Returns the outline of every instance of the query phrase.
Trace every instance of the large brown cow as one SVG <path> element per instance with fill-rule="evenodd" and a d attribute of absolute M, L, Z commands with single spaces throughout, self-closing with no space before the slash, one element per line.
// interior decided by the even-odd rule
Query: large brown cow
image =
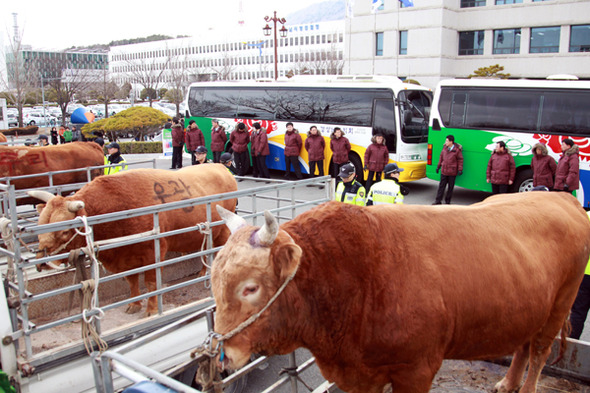
<path fill-rule="evenodd" d="M 443 359 L 486 359 L 514 353 L 512 365 L 505 378 L 496 385 L 498 392 L 512 392 L 520 385 L 528 362 L 530 371 L 520 393 L 534 393 L 539 375 L 550 352 L 550 346 L 564 324 L 582 278 L 590 251 L 590 225 L 584 211 L 573 197 L 564 193 L 533 192 L 492 197 L 470 207 L 390 206 L 359 207 L 330 201 L 278 227 L 273 216 L 268 213 L 263 228 L 252 227 L 234 213 L 222 213 L 233 234 L 215 260 L 212 273 L 212 288 L 217 306 L 214 330 L 223 336 L 226 367 L 235 368 L 246 364 L 251 353 L 284 354 L 304 346 L 312 352 L 323 375 L 349 393 L 377 393 L 390 383 L 395 393 L 427 393 Z M 294 273 L 294 277 L 267 310 L 250 326 L 232 331 L 241 323 L 262 309 L 277 290 Z"/>
<path fill-rule="evenodd" d="M 0 177 L 11 177 L 39 173 L 104 165 L 104 153 L 101 147 L 95 143 L 77 142 L 67 144 L 41 147 L 13 146 L 0 146 Z M 49 176 L 35 177 L 10 181 L 18 189 L 36 188 L 49 185 Z M 54 184 L 66 184 L 87 181 L 87 174 L 83 171 L 57 175 L 53 176 Z M 96 170 L 95 176 L 100 174 L 101 170 Z"/>
<path fill-rule="evenodd" d="M 82 215 L 91 216 L 222 193 L 237 191 L 236 180 L 222 164 L 209 164 L 188 167 L 174 172 L 166 170 L 142 169 L 123 171 L 113 175 L 99 177 L 79 190 L 75 195 L 68 197 L 54 196 L 50 194 L 36 191 L 28 192 L 32 196 L 46 201 L 48 205 L 39 205 L 37 209 L 42 209 L 39 219 L 39 225 L 73 219 Z M 116 273 L 154 263 L 155 258 L 153 241 L 102 251 L 98 257 L 108 271 Z M 102 240 L 146 232 L 153 228 L 152 214 L 98 225 L 94 226 L 94 240 Z M 159 215 L 160 232 L 165 232 L 190 226 L 207 221 L 205 205 L 164 212 Z M 201 247 L 202 236 L 198 231 L 161 239 L 161 259 L 163 260 L 167 251 L 188 252 L 196 251 Z M 39 256 L 53 252 L 72 238 L 73 230 L 39 235 Z M 223 245 L 229 236 L 229 230 L 224 226 L 212 227 L 214 246 Z M 156 290 L 156 277 L 155 270 L 145 271 L 145 286 L 151 291 Z M 139 296 L 138 274 L 126 277 L 131 289 L 131 296 Z M 85 246 L 84 238 L 77 235 L 64 250 L 69 250 Z M 218 202 L 221 207 L 234 211 L 236 203 L 235 198 Z M 156 297 L 151 297 L 148 302 L 147 312 L 149 316 L 157 311 Z M 135 313 L 141 309 L 141 302 L 136 302 L 129 305 L 127 313 Z M 211 217 L 215 222 L 221 218 L 214 210 Z"/>

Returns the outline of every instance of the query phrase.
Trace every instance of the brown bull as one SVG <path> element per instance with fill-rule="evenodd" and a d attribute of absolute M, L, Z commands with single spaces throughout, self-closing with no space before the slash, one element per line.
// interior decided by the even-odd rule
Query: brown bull
<path fill-rule="evenodd" d="M 101 147 L 95 143 L 79 142 L 67 143 L 69 144 L 40 147 L 14 146 L 0 146 L 0 177 L 11 177 L 53 171 L 58 171 L 104 165 L 104 153 Z M 49 185 L 49 176 L 43 176 L 14 180 L 10 181 L 18 189 L 38 188 Z M 87 173 L 83 171 L 53 175 L 53 185 L 87 182 Z M 99 176 L 102 171 L 98 169 L 92 172 L 93 177 Z"/>
<path fill-rule="evenodd" d="M 77 216 L 91 216 L 165 203 L 236 191 L 237 187 L 235 179 L 222 164 L 208 164 L 190 167 L 174 172 L 165 170 L 141 169 L 120 172 L 114 175 L 99 177 L 79 190 L 74 196 L 62 197 L 31 190 L 30 195 L 46 201 L 48 205 L 38 205 L 38 210 L 42 209 L 39 219 L 39 225 L 73 219 Z M 99 259 L 108 271 L 117 273 L 151 264 L 155 262 L 154 242 L 150 241 L 100 252 Z M 94 237 L 96 241 L 146 232 L 153 228 L 153 219 L 151 214 L 119 221 L 111 222 L 94 226 Z M 207 221 L 206 209 L 203 205 L 159 213 L 160 232 L 166 232 L 195 225 Z M 164 238 L 160 242 L 160 254 L 163 261 L 167 251 L 192 252 L 200 249 L 203 237 L 198 231 Z M 58 249 L 73 237 L 73 230 L 43 234 L 39 236 L 39 257 L 55 251 L 66 252 Z M 212 227 L 214 247 L 223 245 L 229 236 L 229 230 L 224 226 Z M 145 285 L 151 292 L 156 289 L 156 270 L 145 271 Z M 131 297 L 140 295 L 138 274 L 126 277 L 131 289 Z M 76 236 L 64 250 L 80 248 L 86 245 L 83 237 Z M 157 312 L 157 298 L 153 297 L 148 300 L 147 314 L 151 315 Z M 233 211 L 237 200 L 232 199 L 219 202 L 220 206 Z M 142 309 L 139 301 L 130 304 L 126 312 L 134 313 Z M 221 219 L 214 208 L 211 215 L 214 222 Z"/>
<path fill-rule="evenodd" d="M 212 273 L 212 289 L 217 305 L 215 330 L 224 336 L 225 367 L 236 368 L 246 364 L 252 352 L 271 355 L 288 353 L 299 347 L 306 347 L 312 352 L 323 375 L 344 390 L 353 393 L 377 393 L 390 383 L 395 393 L 427 393 L 443 359 L 487 359 L 515 353 L 507 376 L 495 386 L 498 392 L 513 392 L 520 386 L 528 362 L 528 375 L 520 393 L 535 393 L 537 380 L 549 354 L 552 342 L 565 324 L 590 253 L 590 225 L 584 211 L 572 196 L 564 193 L 533 192 L 492 197 L 470 207 L 390 206 L 359 207 L 335 202 L 324 204 L 278 227 L 275 219 L 267 212 L 263 228 L 252 227 L 234 213 L 222 212 L 233 234 L 215 260 Z M 285 289 L 259 318 L 249 326 L 232 331 L 241 323 L 261 310 L 285 281 Z"/>

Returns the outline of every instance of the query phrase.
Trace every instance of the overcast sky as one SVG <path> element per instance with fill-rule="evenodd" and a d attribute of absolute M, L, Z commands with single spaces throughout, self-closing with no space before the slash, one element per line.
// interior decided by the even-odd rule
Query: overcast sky
<path fill-rule="evenodd" d="M 78 1 L 68 0 L 4 0 L 0 10 L 1 33 L 5 44 L 8 43 L 8 36 L 12 37 L 14 30 L 13 12 L 18 14 L 17 20 L 23 44 L 31 45 L 35 48 L 64 49 L 73 46 L 85 46 L 95 44 L 107 44 L 114 40 L 143 37 L 155 34 L 162 34 L 175 37 L 179 35 L 195 35 L 201 29 L 213 27 L 221 29 L 231 29 L 237 27 L 239 0 L 210 1 L 200 0 L 159 0 L 153 1 L 111 0 Z M 277 11 L 279 17 L 285 17 L 290 13 L 322 0 L 298 0 L 294 1 L 266 0 L 242 0 L 243 10 L 243 18 L 249 27 L 263 27 L 265 23 L 263 17 Z"/>

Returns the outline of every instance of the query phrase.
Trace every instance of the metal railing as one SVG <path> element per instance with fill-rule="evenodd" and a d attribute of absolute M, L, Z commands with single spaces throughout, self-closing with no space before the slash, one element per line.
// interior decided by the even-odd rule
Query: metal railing
<path fill-rule="evenodd" d="M 331 180 L 328 176 L 293 182 L 269 181 L 264 185 L 240 191 L 197 198 L 158 205 L 87 217 L 87 223 L 89 227 L 147 215 L 151 216 L 154 224 L 152 230 L 136 236 L 113 239 L 95 244 L 95 253 L 152 240 L 155 245 L 155 263 L 150 265 L 107 276 L 93 277 L 101 285 L 124 277 L 154 269 L 157 277 L 156 290 L 108 304 L 101 304 L 99 298 L 99 306 L 104 312 L 156 295 L 158 300 L 158 315 L 142 321 L 119 332 L 111 332 L 103 337 L 108 343 L 120 343 L 173 322 L 189 314 L 212 304 L 210 300 L 164 313 L 162 295 L 169 292 L 208 281 L 210 276 L 192 278 L 165 287 L 162 282 L 161 268 L 199 257 L 207 258 L 211 262 L 221 247 L 212 247 L 213 242 L 211 230 L 207 236 L 207 246 L 204 250 L 165 260 L 160 261 L 159 242 L 165 237 L 198 231 L 205 225 L 212 227 L 224 224 L 220 221 L 212 222 L 213 203 L 228 199 L 239 198 L 238 212 L 256 226 L 264 210 L 269 210 L 280 220 L 289 220 L 301 212 L 331 199 Z M 14 208 L 18 191 L 0 184 L 0 197 L 7 201 L 6 231 L 0 253 L 6 260 L 2 279 L 10 290 L 10 300 L 13 332 L 2 337 L 4 343 L 11 344 L 20 360 L 19 367 L 22 373 L 30 375 L 63 363 L 74 357 L 85 356 L 84 347 L 80 341 L 58 351 L 39 351 L 33 348 L 32 338 L 44 331 L 50 330 L 83 319 L 82 312 L 47 321 L 36 322 L 29 315 L 30 307 L 37 302 L 76 292 L 83 288 L 79 282 L 33 294 L 27 287 L 28 277 L 36 266 L 50 261 L 59 263 L 67 260 L 69 253 L 65 252 L 56 255 L 37 258 L 30 250 L 36 247 L 35 238 L 41 234 L 78 228 L 84 224 L 77 219 L 38 226 L 31 212 L 19 212 Z M 205 205 L 207 222 L 188 227 L 162 233 L 158 225 L 162 212 Z M 318 198 L 298 198 L 296 191 L 308 186 L 319 187 L 325 189 Z M 56 192 L 60 186 L 43 188 L 51 192 Z M 102 332 L 99 320 L 94 323 L 97 331 Z M 71 267 L 59 273 L 72 272 Z M 97 311 L 91 312 L 87 315 L 97 315 Z"/>

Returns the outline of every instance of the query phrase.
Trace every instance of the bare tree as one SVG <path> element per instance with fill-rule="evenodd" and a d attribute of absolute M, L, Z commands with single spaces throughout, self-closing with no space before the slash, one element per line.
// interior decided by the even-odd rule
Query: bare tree
<path fill-rule="evenodd" d="M 105 63 L 101 63 L 101 73 L 99 81 L 93 86 L 93 90 L 91 92 L 91 96 L 96 99 L 100 102 L 104 104 L 105 110 L 104 109 L 105 117 L 109 117 L 109 112 L 108 108 L 111 101 L 115 99 L 120 89 L 115 82 L 112 81 L 110 74 L 107 68 Z"/>
<path fill-rule="evenodd" d="M 211 68 L 218 76 L 217 80 L 223 80 L 221 81 L 229 80 L 232 73 L 236 69 L 235 63 L 236 59 L 230 56 L 228 52 L 226 51 L 222 53 L 222 57 L 219 61 L 219 65 Z"/>
<path fill-rule="evenodd" d="M 344 63 L 341 52 L 339 52 L 335 44 L 333 42 L 329 49 L 322 49 L 310 53 L 310 61 L 307 63 L 310 69 L 314 71 L 315 74 L 337 75 L 342 74 Z"/>
<path fill-rule="evenodd" d="M 62 70 L 62 74 L 60 78 L 53 78 L 49 81 L 50 89 L 49 93 L 51 97 L 58 105 L 62 113 L 62 124 L 66 125 L 67 110 L 68 104 L 74 101 L 76 96 L 82 96 L 90 91 L 91 87 L 95 85 L 100 79 L 101 75 L 100 70 L 98 73 L 94 70 L 80 68 L 76 68 L 71 56 L 66 53 L 62 56 L 58 56 L 56 60 L 57 66 Z"/>
<path fill-rule="evenodd" d="M 180 104 L 184 99 L 185 92 L 188 85 L 189 84 L 188 61 L 186 56 L 180 57 L 178 56 L 171 60 L 169 70 L 169 83 L 172 88 L 168 91 L 167 95 L 176 106 L 176 114 L 180 114 Z"/>
<path fill-rule="evenodd" d="M 167 48 L 165 50 L 166 55 L 164 58 L 152 57 L 142 54 L 137 58 L 127 60 L 127 64 L 130 70 L 131 78 L 131 82 L 141 85 L 144 89 L 149 90 L 157 91 L 163 82 L 164 76 L 169 67 L 170 62 L 175 55 L 176 50 Z M 148 99 L 151 108 L 153 101 L 153 97 L 148 94 Z"/>
<path fill-rule="evenodd" d="M 7 99 L 16 104 L 18 111 L 18 119 L 19 127 L 23 127 L 23 107 L 28 95 L 36 89 L 40 84 L 40 75 L 39 70 L 30 56 L 30 52 L 24 51 L 22 41 L 23 31 L 12 36 L 9 36 L 10 41 L 6 51 L 3 52 L 4 58 L 3 60 L 6 65 L 6 75 L 2 75 L 1 79 L 3 86 L 3 90 L 5 90 Z"/>

